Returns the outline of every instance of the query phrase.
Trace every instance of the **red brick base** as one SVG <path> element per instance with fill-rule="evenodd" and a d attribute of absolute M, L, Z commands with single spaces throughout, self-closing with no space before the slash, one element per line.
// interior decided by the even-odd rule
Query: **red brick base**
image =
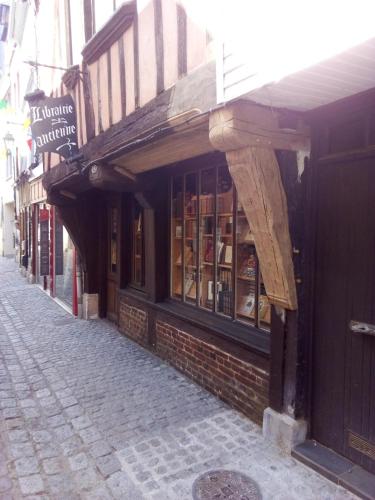
<path fill-rule="evenodd" d="M 264 410 L 268 405 L 268 373 L 253 366 L 212 345 L 194 337 L 166 323 L 158 321 L 156 327 L 157 344 L 156 349 L 159 355 L 168 360 L 175 366 L 222 399 L 241 411 L 255 421 L 261 424 Z"/>
<path fill-rule="evenodd" d="M 194 327 L 183 321 L 174 318 L 168 319 L 168 313 L 148 310 L 146 305 L 131 298 L 122 296 L 120 302 L 119 326 L 121 331 L 137 342 L 155 352 L 164 359 L 198 383 L 243 413 L 257 423 L 262 423 L 264 409 L 268 406 L 269 369 L 268 360 L 235 345 L 229 341 L 224 341 L 215 335 L 209 334 Z"/>
<path fill-rule="evenodd" d="M 148 328 L 147 313 L 143 310 L 128 304 L 123 301 L 120 301 L 119 316 L 119 326 L 121 331 L 134 340 L 139 343 L 143 345 L 147 345 L 148 333 Z"/>

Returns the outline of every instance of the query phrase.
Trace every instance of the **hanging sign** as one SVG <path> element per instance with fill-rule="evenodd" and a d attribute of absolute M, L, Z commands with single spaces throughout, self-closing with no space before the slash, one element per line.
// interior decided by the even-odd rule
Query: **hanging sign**
<path fill-rule="evenodd" d="M 75 104 L 71 96 L 66 94 L 66 96 L 54 98 L 44 98 L 40 100 L 30 102 L 31 133 L 36 146 L 36 154 L 47 152 L 57 153 L 67 159 L 78 154 L 77 127 Z"/>

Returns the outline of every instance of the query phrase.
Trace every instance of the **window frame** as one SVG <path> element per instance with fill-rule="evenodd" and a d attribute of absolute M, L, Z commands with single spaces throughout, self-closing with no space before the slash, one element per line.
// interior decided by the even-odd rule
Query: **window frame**
<path fill-rule="evenodd" d="M 137 200 L 134 196 L 131 199 L 131 211 L 130 209 L 131 217 L 130 234 L 131 238 L 130 261 L 130 273 L 129 286 L 140 291 L 145 292 L 146 290 L 145 258 L 145 217 L 144 208 Z M 136 235 L 134 230 L 136 203 L 140 209 L 141 219 L 141 281 L 137 282 L 135 279 L 135 261 Z"/>
<path fill-rule="evenodd" d="M 272 307 L 270 303 L 270 319 L 268 323 L 262 321 L 259 315 L 260 310 L 261 276 L 258 256 L 255 245 L 256 272 L 254 284 L 255 303 L 254 312 L 254 318 L 247 319 L 243 318 L 238 314 L 237 293 L 238 265 L 237 260 L 238 238 L 237 230 L 238 210 L 238 197 L 236 188 L 232 180 L 233 197 L 232 216 L 232 257 L 231 278 L 232 291 L 231 306 L 231 315 L 224 314 L 217 310 L 217 293 L 214 292 L 213 309 L 208 309 L 200 305 L 201 285 L 201 254 L 200 250 L 202 243 L 200 205 L 201 177 L 202 173 L 208 170 L 215 170 L 215 182 L 214 203 L 215 209 L 214 216 L 214 256 L 213 267 L 214 291 L 217 290 L 218 272 L 217 252 L 218 204 L 218 172 L 221 167 L 229 168 L 225 161 L 209 164 L 189 167 L 179 172 L 171 171 L 169 178 L 168 219 L 169 243 L 168 268 L 169 276 L 168 285 L 168 301 L 183 307 L 187 307 L 204 314 L 212 315 L 219 321 L 231 322 L 243 327 L 253 329 L 257 332 L 268 335 L 271 331 L 271 311 Z M 190 174 L 196 174 L 197 196 L 196 231 L 197 235 L 196 242 L 196 267 L 197 271 L 196 284 L 197 293 L 195 303 L 190 302 L 185 300 L 185 255 L 185 215 L 186 176 Z M 182 259 L 181 274 L 181 297 L 176 297 L 173 293 L 173 282 L 174 278 L 173 261 L 173 233 L 172 229 L 173 219 L 173 202 L 174 198 L 173 188 L 174 180 L 180 177 L 182 181 L 182 194 L 181 221 L 182 229 L 181 252 Z M 262 295 L 266 295 L 265 289 Z"/>

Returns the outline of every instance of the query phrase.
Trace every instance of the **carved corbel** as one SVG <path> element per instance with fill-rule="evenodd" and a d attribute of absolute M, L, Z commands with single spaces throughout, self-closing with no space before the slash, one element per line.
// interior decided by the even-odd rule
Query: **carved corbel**
<path fill-rule="evenodd" d="M 305 150 L 309 148 L 309 138 L 305 130 L 284 130 L 279 127 L 277 112 L 246 102 L 237 102 L 213 112 L 210 117 L 210 139 L 215 148 L 225 152 L 230 172 L 237 190 L 239 200 L 242 205 L 253 234 L 265 287 L 270 303 L 292 310 L 297 309 L 297 298 L 292 257 L 292 248 L 289 227 L 286 197 L 281 179 L 279 167 L 274 149 Z"/>

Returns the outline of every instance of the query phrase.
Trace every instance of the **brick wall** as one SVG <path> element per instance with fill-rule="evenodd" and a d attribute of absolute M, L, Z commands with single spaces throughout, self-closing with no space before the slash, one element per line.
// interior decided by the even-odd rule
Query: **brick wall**
<path fill-rule="evenodd" d="M 163 321 L 156 321 L 156 349 L 157 353 L 197 382 L 240 411 L 257 423 L 261 424 L 264 410 L 268 405 L 268 386 L 269 378 L 268 371 L 260 368 L 227 352 L 172 325 Z"/>
<path fill-rule="evenodd" d="M 119 305 L 119 327 L 122 332 L 135 341 L 153 351 L 185 374 L 229 404 L 239 410 L 257 423 L 262 423 L 264 409 L 268 406 L 269 360 L 263 356 L 254 353 L 228 340 L 220 338 L 213 332 L 208 332 L 193 326 L 182 319 L 174 317 L 165 312 L 155 310 L 136 298 L 127 296 L 120 296 Z"/>
<path fill-rule="evenodd" d="M 124 300 L 120 300 L 119 315 L 119 329 L 128 336 L 137 342 L 143 345 L 147 345 L 148 341 L 148 323 L 147 312 L 139 308 L 125 302 Z"/>

